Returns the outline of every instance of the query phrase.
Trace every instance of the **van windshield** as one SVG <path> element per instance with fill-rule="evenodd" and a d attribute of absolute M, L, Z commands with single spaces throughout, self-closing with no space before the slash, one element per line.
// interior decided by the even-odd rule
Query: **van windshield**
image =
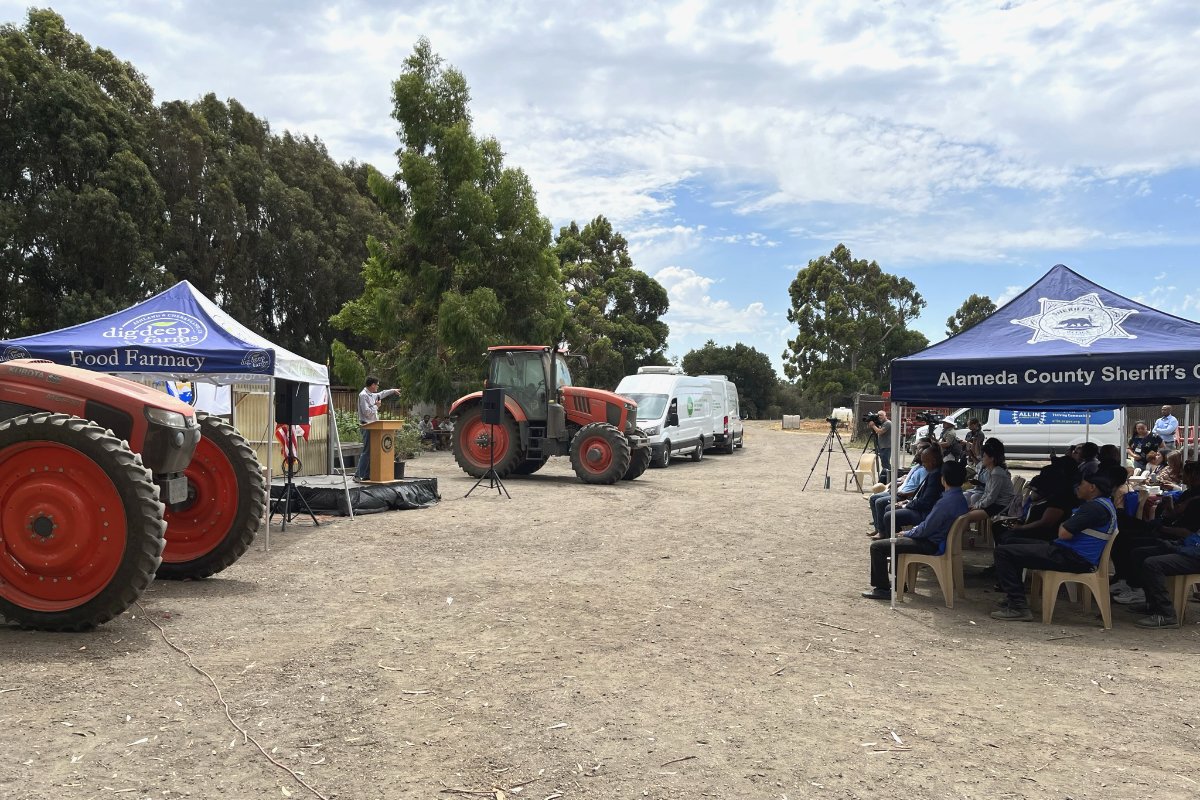
<path fill-rule="evenodd" d="M 667 406 L 668 396 L 664 394 L 623 393 L 624 395 L 637 404 L 637 419 L 642 420 L 656 420 L 662 418 Z"/>

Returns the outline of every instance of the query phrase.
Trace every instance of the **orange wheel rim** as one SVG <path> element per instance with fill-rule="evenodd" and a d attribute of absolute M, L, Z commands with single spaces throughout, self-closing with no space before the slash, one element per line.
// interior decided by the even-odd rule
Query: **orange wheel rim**
<path fill-rule="evenodd" d="M 492 462 L 492 452 L 489 448 L 489 442 L 493 444 L 495 461 L 503 460 L 510 446 L 510 439 L 506 425 L 488 425 L 478 418 L 466 422 L 459 434 L 462 452 L 465 458 L 479 468 L 487 468 Z"/>
<path fill-rule="evenodd" d="M 168 508 L 165 517 L 167 524 L 163 562 L 184 563 L 203 556 L 215 549 L 225 539 L 235 519 L 239 501 L 239 490 L 234 466 L 226 454 L 209 437 L 202 437 L 185 472 L 188 482 L 189 499 L 178 510 Z"/>
<path fill-rule="evenodd" d="M 589 472 L 596 474 L 602 474 L 612 466 L 614 455 L 610 442 L 603 436 L 592 436 L 582 442 L 580 449 L 582 463 Z"/>
<path fill-rule="evenodd" d="M 57 612 L 77 607 L 92 599 L 111 582 L 125 556 L 127 522 L 124 506 L 116 485 L 101 466 L 78 450 L 55 442 L 40 441 L 11 445 L 0 452 L 0 596 L 23 608 L 40 612 Z"/>

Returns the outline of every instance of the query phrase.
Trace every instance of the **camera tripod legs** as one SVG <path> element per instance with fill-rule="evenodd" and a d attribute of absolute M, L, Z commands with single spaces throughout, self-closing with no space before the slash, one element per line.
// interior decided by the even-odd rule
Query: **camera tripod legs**
<path fill-rule="evenodd" d="M 836 428 L 832 428 L 827 436 L 804 484 L 802 490 L 806 489 L 823 454 L 825 455 L 825 463 L 824 486 L 826 490 L 830 489 L 829 465 L 835 442 L 843 455 L 859 489 L 862 493 L 862 483 L 855 467 L 851 462 Z"/>

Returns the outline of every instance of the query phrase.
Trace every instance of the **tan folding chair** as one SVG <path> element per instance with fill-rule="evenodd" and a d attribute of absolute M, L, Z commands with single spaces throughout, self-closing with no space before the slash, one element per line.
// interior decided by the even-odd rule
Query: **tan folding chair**
<path fill-rule="evenodd" d="M 1109 586 L 1110 558 L 1112 548 L 1119 531 L 1114 531 L 1106 543 L 1096 570 L 1089 573 L 1075 573 L 1047 570 L 1031 570 L 1032 595 L 1041 594 L 1042 623 L 1050 624 L 1060 587 L 1064 584 L 1079 584 L 1089 589 L 1090 593 L 1083 593 L 1082 606 L 1085 613 L 1090 610 L 1092 597 L 1095 597 L 1101 613 L 1105 630 L 1112 628 L 1111 610 L 1111 598 Z"/>
<path fill-rule="evenodd" d="M 1176 615 L 1182 627 L 1188 603 L 1188 594 L 1192 586 L 1200 583 L 1200 573 L 1195 574 L 1169 576 L 1171 594 Z"/>
<path fill-rule="evenodd" d="M 962 537 L 968 526 L 967 516 L 963 515 L 956 519 L 948 535 L 944 553 L 940 555 L 928 555 L 912 553 L 898 553 L 897 577 L 903 579 L 907 592 L 914 593 L 917 573 L 921 565 L 930 567 L 935 574 L 947 608 L 953 608 L 955 596 L 965 597 L 965 584 L 963 568 Z M 899 593 L 898 599 L 903 600 L 903 593 Z"/>
<path fill-rule="evenodd" d="M 879 473 L 879 464 L 877 455 L 873 453 L 864 453 L 860 455 L 856 470 L 845 472 L 844 491 L 850 491 L 850 485 L 853 481 L 861 494 L 868 487 L 873 486 Z"/>

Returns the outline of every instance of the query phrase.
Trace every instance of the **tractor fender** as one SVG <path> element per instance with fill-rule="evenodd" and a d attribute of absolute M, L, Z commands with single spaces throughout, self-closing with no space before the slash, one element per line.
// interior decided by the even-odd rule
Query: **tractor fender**
<path fill-rule="evenodd" d="M 474 404 L 482 401 L 482 392 L 476 392 L 458 399 L 452 405 L 449 412 L 452 417 L 461 413 Z M 517 402 L 506 394 L 505 399 L 505 408 L 512 417 L 519 425 L 524 426 L 527 421 L 527 417 Z"/>

